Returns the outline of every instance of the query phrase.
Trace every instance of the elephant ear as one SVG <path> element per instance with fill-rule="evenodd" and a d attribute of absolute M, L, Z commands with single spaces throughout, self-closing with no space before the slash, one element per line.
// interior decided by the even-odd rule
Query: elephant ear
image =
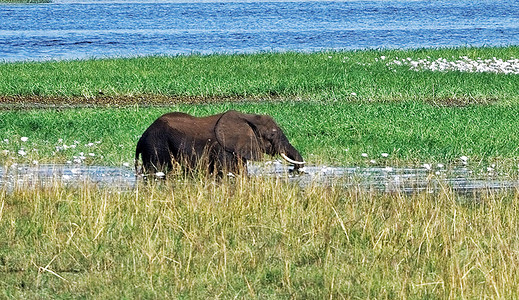
<path fill-rule="evenodd" d="M 228 111 L 220 118 L 215 127 L 215 134 L 218 142 L 226 151 L 234 153 L 237 156 L 249 160 L 258 160 L 261 156 L 260 149 L 257 138 L 251 123 L 247 120 L 247 116 L 236 111 Z"/>

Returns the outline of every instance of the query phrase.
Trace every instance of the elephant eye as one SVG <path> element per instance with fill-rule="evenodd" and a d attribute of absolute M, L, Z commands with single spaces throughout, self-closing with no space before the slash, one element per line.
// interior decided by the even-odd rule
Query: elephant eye
<path fill-rule="evenodd" d="M 267 137 L 271 139 L 275 137 L 277 133 L 277 129 L 273 129 L 268 133 Z"/>

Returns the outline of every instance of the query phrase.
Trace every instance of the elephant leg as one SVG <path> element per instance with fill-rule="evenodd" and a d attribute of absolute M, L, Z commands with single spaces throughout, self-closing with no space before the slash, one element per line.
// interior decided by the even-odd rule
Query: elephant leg
<path fill-rule="evenodd" d="M 219 168 L 224 175 L 231 173 L 235 175 L 242 174 L 247 174 L 247 160 L 242 158 L 238 158 L 235 154 L 224 151 L 220 156 Z"/>

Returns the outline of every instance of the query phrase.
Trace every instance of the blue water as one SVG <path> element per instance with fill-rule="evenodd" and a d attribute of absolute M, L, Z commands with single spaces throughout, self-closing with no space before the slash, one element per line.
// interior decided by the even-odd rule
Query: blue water
<path fill-rule="evenodd" d="M 277 2 L 255 1 L 139 1 L 82 1 L 60 0 L 51 4 L 35 5 L 0 4 L 0 61 L 50 60 L 158 55 L 229 53 L 246 53 L 268 51 L 306 51 L 381 48 L 404 48 L 519 45 L 519 0 L 487 0 L 475 1 L 461 0 L 443 1 L 439 0 L 369 1 L 281 1 Z"/>

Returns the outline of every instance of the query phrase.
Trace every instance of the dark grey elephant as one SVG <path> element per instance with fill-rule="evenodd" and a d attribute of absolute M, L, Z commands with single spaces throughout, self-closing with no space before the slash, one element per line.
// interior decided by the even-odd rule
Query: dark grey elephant
<path fill-rule="evenodd" d="M 266 115 L 246 114 L 231 110 L 224 113 L 205 117 L 196 117 L 180 112 L 175 112 L 164 114 L 151 124 L 142 135 L 137 144 L 135 158 L 136 173 L 153 174 L 159 172 L 166 172 L 172 168 L 175 162 L 189 169 L 201 168 L 211 173 L 226 174 L 227 172 L 238 173 L 245 167 L 248 160 L 260 160 L 265 153 L 272 156 L 279 155 L 293 165 L 296 171 L 305 165 L 303 159 L 299 152 L 291 145 L 283 132 L 272 117 Z M 142 171 L 139 167 L 139 155 L 142 155 Z"/>

